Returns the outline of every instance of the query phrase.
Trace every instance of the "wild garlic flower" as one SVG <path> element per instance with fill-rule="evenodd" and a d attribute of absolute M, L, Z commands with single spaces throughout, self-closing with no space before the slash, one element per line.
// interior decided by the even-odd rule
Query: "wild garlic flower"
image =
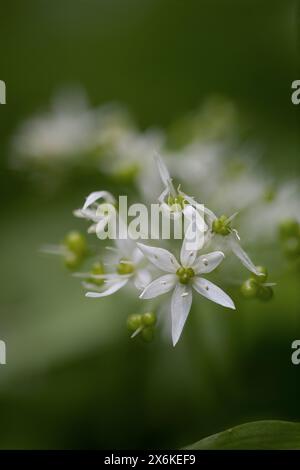
<path fill-rule="evenodd" d="M 158 268 L 167 273 L 150 283 L 144 290 L 140 296 L 141 299 L 151 299 L 169 292 L 173 290 L 171 305 L 172 331 L 172 338 L 174 347 L 179 339 L 192 305 L 192 289 L 209 300 L 228 308 L 235 309 L 235 306 L 232 300 L 226 293 L 213 283 L 202 277 L 202 274 L 207 274 L 211 272 L 222 262 L 224 255 L 221 251 L 212 252 L 204 255 L 197 256 L 197 250 L 192 251 L 186 249 L 185 240 L 182 245 L 180 256 L 180 262 L 178 262 L 174 255 L 165 249 L 152 247 L 137 243 L 140 249 L 148 260 Z"/>
<path fill-rule="evenodd" d="M 115 270 L 111 273 L 98 274 L 88 273 L 77 273 L 76 277 L 84 278 L 83 286 L 89 291 L 86 293 L 86 297 L 97 298 L 108 296 L 113 294 L 129 284 L 130 283 L 134 285 L 134 287 L 140 291 L 144 289 L 146 285 L 150 282 L 152 277 L 150 272 L 147 268 L 147 262 L 142 253 L 133 241 L 128 239 L 126 240 L 116 240 L 116 247 L 111 249 L 113 253 L 113 257 L 107 265 L 112 266 Z M 103 284 L 96 286 L 93 280 L 99 281 L 103 281 Z"/>
<path fill-rule="evenodd" d="M 208 229 L 204 219 L 202 212 L 201 214 L 203 206 L 199 204 L 191 197 L 181 191 L 180 186 L 176 190 L 171 177 L 167 168 L 161 157 L 157 153 L 155 157 L 160 176 L 164 187 L 164 189 L 158 199 L 160 203 L 161 210 L 164 215 L 175 220 L 183 216 L 185 225 L 185 234 L 190 240 L 193 239 L 197 249 L 201 249 L 204 239 L 201 235 Z"/>
<path fill-rule="evenodd" d="M 209 228 L 207 235 L 206 243 L 209 243 L 213 238 L 217 239 L 216 243 L 220 245 L 221 249 L 227 249 L 233 252 L 238 258 L 245 267 L 250 271 L 259 276 L 260 274 L 252 261 L 248 255 L 243 249 L 240 244 L 240 237 L 236 229 L 232 227 L 232 222 L 238 213 L 236 213 L 229 217 L 223 215 L 218 218 L 212 211 L 205 207 L 205 213 L 207 217 Z"/>
<path fill-rule="evenodd" d="M 88 233 L 96 233 L 99 235 L 104 231 L 109 223 L 110 219 L 115 216 L 115 210 L 111 210 L 115 207 L 116 201 L 113 195 L 107 191 L 96 191 L 87 196 L 86 200 L 82 208 L 74 211 L 74 215 L 80 218 L 84 218 L 93 222 L 93 224 L 88 228 Z M 102 200 L 101 204 L 96 202 Z"/>

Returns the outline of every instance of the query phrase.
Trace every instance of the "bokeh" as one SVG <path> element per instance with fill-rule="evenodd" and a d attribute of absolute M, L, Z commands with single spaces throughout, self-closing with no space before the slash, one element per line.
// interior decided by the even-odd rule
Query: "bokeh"
<path fill-rule="evenodd" d="M 215 0 L 85 0 L 52 2 L 44 0 L 14 0 L 1 5 L 0 28 L 0 77 L 7 85 L 7 104 L 0 107 L 0 180 L 1 202 L 0 337 L 7 343 L 7 365 L 0 367 L 0 449 L 96 448 L 103 449 L 177 448 L 233 425 L 257 419 L 300 420 L 298 392 L 300 385 L 300 368 L 291 363 L 291 342 L 300 338 L 299 284 L 300 272 L 279 256 L 280 240 L 262 244 L 251 248 L 257 259 L 269 263 L 270 276 L 277 284 L 274 297 L 268 304 L 237 297 L 237 312 L 231 313 L 200 302 L 193 310 L 177 348 L 158 334 L 150 344 L 130 340 L 126 327 L 126 317 L 137 310 L 137 300 L 122 293 L 100 300 L 87 299 L 77 279 L 72 278 L 59 257 L 45 256 L 40 249 L 44 244 L 60 242 L 70 229 L 86 230 L 84 222 L 73 217 L 72 211 L 82 205 L 85 196 L 94 190 L 107 189 L 118 194 L 126 192 L 136 199 L 136 190 L 130 181 L 113 178 L 95 164 L 94 157 L 74 163 L 60 159 L 33 164 L 16 158 L 15 142 L 22 123 L 38 113 L 49 112 L 55 98 L 70 90 L 84 92 L 89 110 L 112 105 L 128 111 L 140 132 L 161 130 L 167 134 L 171 151 L 181 146 L 189 120 L 212 97 L 221 96 L 233 103 L 239 125 L 236 134 L 242 148 L 252 148 L 248 158 L 259 161 L 257 178 L 285 185 L 296 184 L 300 171 L 299 108 L 291 103 L 291 82 L 299 77 L 299 50 L 296 43 L 299 18 L 298 2 Z M 240 279 L 247 279 L 247 271 L 241 270 Z M 259 217 L 259 227 L 263 233 L 264 220 Z"/>

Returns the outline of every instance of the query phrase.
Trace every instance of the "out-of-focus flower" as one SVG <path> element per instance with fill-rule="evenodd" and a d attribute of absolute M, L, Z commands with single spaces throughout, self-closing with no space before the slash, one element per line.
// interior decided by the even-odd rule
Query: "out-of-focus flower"
<path fill-rule="evenodd" d="M 88 151 L 94 138 L 95 129 L 95 121 L 94 112 L 88 106 L 85 96 L 82 92 L 72 92 L 65 94 L 61 94 L 56 97 L 53 102 L 50 111 L 41 113 L 29 119 L 22 124 L 13 139 L 12 144 L 12 149 L 16 164 L 22 165 L 27 161 L 37 162 L 66 160 L 67 161 L 80 156 Z"/>
<path fill-rule="evenodd" d="M 90 282 L 84 282 L 83 285 L 86 289 L 93 289 L 93 291 L 89 291 L 86 293 L 86 297 L 97 298 L 108 296 L 116 292 L 127 285 L 131 281 L 137 290 L 142 290 L 151 280 L 151 275 L 146 265 L 145 259 L 142 253 L 133 241 L 129 239 L 123 240 L 116 240 L 116 247 L 113 251 L 113 259 L 111 259 L 109 265 L 114 267 L 114 272 L 102 274 L 84 273 L 77 273 L 76 276 L 84 278 L 88 280 L 103 280 L 103 284 L 98 287 L 98 288 Z"/>

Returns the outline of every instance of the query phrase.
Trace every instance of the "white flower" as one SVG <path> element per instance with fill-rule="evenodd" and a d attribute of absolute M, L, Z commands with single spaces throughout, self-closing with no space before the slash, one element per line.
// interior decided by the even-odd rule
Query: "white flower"
<path fill-rule="evenodd" d="M 164 186 L 164 190 L 159 197 L 160 206 L 163 214 L 168 217 L 175 219 L 184 216 L 185 227 L 185 235 L 191 240 L 193 238 L 198 249 L 202 247 L 204 239 L 200 234 L 202 234 L 208 229 L 201 212 L 204 206 L 200 205 L 191 197 L 181 191 L 179 186 L 176 191 L 171 177 L 167 168 L 160 156 L 156 153 L 155 157 L 160 176 Z"/>
<path fill-rule="evenodd" d="M 84 282 L 83 284 L 86 289 L 94 290 L 86 293 L 86 297 L 98 298 L 108 296 L 116 292 L 127 285 L 129 282 L 133 282 L 134 287 L 140 291 L 144 289 L 147 284 L 151 281 L 151 275 L 145 264 L 145 259 L 142 253 L 133 241 L 129 239 L 124 240 L 116 240 L 117 247 L 112 249 L 114 253 L 114 259 L 109 263 L 115 267 L 115 272 L 101 275 L 92 275 L 89 273 L 79 273 L 75 275 L 78 277 L 82 277 L 90 280 L 90 282 Z M 97 287 L 92 283 L 92 279 L 99 280 L 103 280 L 103 286 Z"/>
<path fill-rule="evenodd" d="M 144 290 L 140 296 L 143 299 L 150 299 L 173 290 L 171 305 L 172 329 L 172 339 L 174 347 L 179 339 L 192 304 L 192 287 L 200 294 L 210 300 L 228 308 L 235 309 L 235 305 L 229 296 L 217 286 L 199 275 L 210 273 L 220 264 L 224 257 L 223 253 L 219 251 L 209 253 L 205 255 L 197 256 L 197 251 L 191 251 L 186 249 L 186 241 L 184 240 L 182 246 L 180 256 L 180 262 L 167 250 L 160 248 L 151 247 L 138 243 L 140 249 L 150 262 L 163 271 L 167 273 L 150 283 Z"/>
<path fill-rule="evenodd" d="M 93 192 L 87 197 L 85 202 L 82 208 L 74 211 L 74 215 L 78 217 L 88 219 L 94 223 L 88 228 L 88 233 L 97 233 L 98 235 L 103 232 L 106 228 L 111 218 L 115 216 L 116 212 L 117 211 L 113 210 L 116 203 L 116 201 L 112 194 L 106 191 L 96 191 L 98 192 Z M 96 201 L 103 200 L 100 204 Z"/>
<path fill-rule="evenodd" d="M 237 230 L 231 227 L 231 223 L 238 213 L 233 214 L 230 218 L 224 215 L 218 218 L 212 211 L 205 207 L 205 213 L 208 219 L 209 225 L 209 230 L 207 233 L 206 243 L 207 242 L 216 237 L 218 238 L 218 242 L 222 249 L 228 249 L 232 251 L 240 260 L 245 267 L 250 271 L 259 276 L 261 274 L 256 267 L 248 255 L 243 249 L 240 244 L 240 238 Z"/>

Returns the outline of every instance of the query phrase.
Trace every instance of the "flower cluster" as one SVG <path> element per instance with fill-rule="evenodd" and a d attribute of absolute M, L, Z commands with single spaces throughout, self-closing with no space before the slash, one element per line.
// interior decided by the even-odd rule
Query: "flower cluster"
<path fill-rule="evenodd" d="M 198 211 L 199 205 L 195 199 L 181 190 L 180 186 L 176 189 L 165 163 L 157 154 L 155 158 L 163 189 L 158 198 L 160 211 L 163 216 L 175 221 L 180 216 L 187 222 L 178 257 L 173 254 L 174 239 L 168 240 L 169 249 L 132 239 L 128 226 L 122 227 L 127 237 L 114 239 L 114 245 L 106 247 L 111 252 L 105 263 L 97 261 L 88 272 L 77 272 L 73 275 L 82 279 L 82 284 L 86 291 L 86 296 L 90 298 L 101 298 L 114 294 L 122 289 L 135 290 L 140 300 L 154 299 L 164 294 L 169 294 L 170 300 L 171 326 L 172 341 L 174 346 L 177 344 L 192 306 L 193 292 L 223 307 L 235 310 L 235 304 L 228 294 L 210 280 L 208 275 L 221 266 L 225 257 L 224 251 L 233 253 L 250 272 L 262 289 L 270 289 L 270 285 L 264 283 L 266 275 L 263 269 L 256 267 L 241 246 L 239 234 L 233 224 L 236 214 L 229 217 L 224 215 L 218 216 L 205 206 L 202 216 Z M 91 222 L 88 232 L 98 234 L 104 231 L 109 221 L 109 216 L 105 206 L 109 203 L 116 207 L 116 200 L 108 191 L 95 191 L 87 197 L 82 207 L 74 212 L 77 217 L 84 218 Z M 147 340 L 152 339 L 154 326 L 156 322 L 156 316 L 153 312 L 129 316 L 128 325 L 133 337 L 140 335 Z M 73 233 L 66 238 L 65 246 L 81 259 L 81 255 L 87 252 L 82 238 Z M 191 247 L 190 237 L 193 230 L 202 235 Z M 77 262 L 69 267 L 77 268 Z"/>
<path fill-rule="evenodd" d="M 103 189 L 92 192 L 74 215 L 89 222 L 88 231 L 94 238 L 95 248 L 88 247 L 86 236 L 77 232 L 69 233 L 59 246 L 46 246 L 45 250 L 62 256 L 67 267 L 74 271 L 74 276 L 81 278 L 87 297 L 98 298 L 109 296 L 120 290 L 135 294 L 141 306 L 128 319 L 128 328 L 132 335 L 149 340 L 161 323 L 165 304 L 169 305 L 173 345 L 177 343 L 192 305 L 198 302 L 196 293 L 221 306 L 234 309 L 234 303 L 229 296 L 212 282 L 222 285 L 235 299 L 240 293 L 246 299 L 268 300 L 272 299 L 274 283 L 268 280 L 265 266 L 258 266 L 251 260 L 254 252 L 262 254 L 263 262 L 276 268 L 280 251 L 294 264 L 299 266 L 299 220 L 299 185 L 297 181 L 286 181 L 280 184 L 263 171 L 260 159 L 263 150 L 258 146 L 242 142 L 240 136 L 243 132 L 237 110 L 229 100 L 211 98 L 197 111 L 171 125 L 167 133 L 156 129 L 140 132 L 127 112 L 115 105 L 92 109 L 85 100 L 77 97 L 73 103 L 63 98 L 55 100 L 52 111 L 27 121 L 19 130 L 13 140 L 14 163 L 40 166 L 41 162 L 63 166 L 65 175 L 76 165 L 85 165 L 93 175 L 98 174 L 121 191 L 125 187 L 142 202 L 148 205 L 157 201 L 161 217 L 175 222 L 182 218 L 186 223 L 185 237 L 179 247 L 173 232 L 168 239 L 152 237 L 147 233 L 139 239 L 134 238 L 126 221 L 118 220 L 119 229 L 128 236 L 115 239 L 109 243 L 103 241 L 103 236 L 113 219 L 120 211 L 118 197 Z M 191 231 L 199 235 L 193 250 L 188 247 Z M 239 268 L 240 264 L 249 271 L 249 277 L 245 279 Z M 155 320 L 150 324 L 145 323 L 146 314 L 150 313 Z M 199 205 L 203 205 L 203 212 L 199 212 Z"/>

